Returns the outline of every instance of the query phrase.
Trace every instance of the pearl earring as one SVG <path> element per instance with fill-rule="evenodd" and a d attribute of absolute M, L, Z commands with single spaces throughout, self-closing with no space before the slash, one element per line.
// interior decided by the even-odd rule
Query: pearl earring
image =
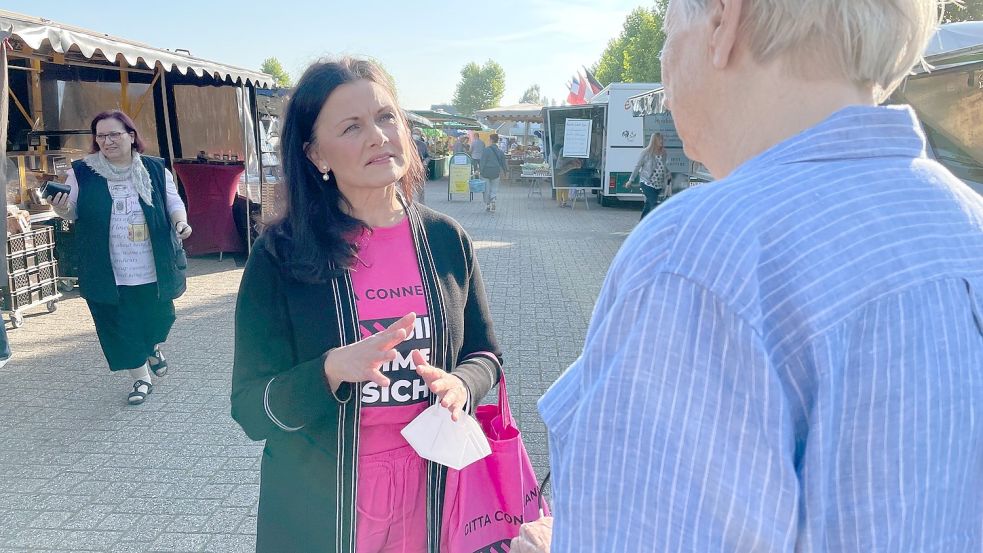
<path fill-rule="evenodd" d="M 323 174 L 322 175 L 322 180 L 326 182 L 329 180 L 328 168 L 323 166 L 322 170 Z"/>

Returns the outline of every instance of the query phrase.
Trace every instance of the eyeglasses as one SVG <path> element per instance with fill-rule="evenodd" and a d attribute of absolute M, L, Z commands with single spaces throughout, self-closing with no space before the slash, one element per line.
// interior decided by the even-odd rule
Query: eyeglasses
<path fill-rule="evenodd" d="M 104 143 L 108 140 L 109 142 L 116 143 L 125 135 L 130 133 L 126 132 L 112 132 L 105 134 L 97 134 L 95 138 L 97 142 Z"/>

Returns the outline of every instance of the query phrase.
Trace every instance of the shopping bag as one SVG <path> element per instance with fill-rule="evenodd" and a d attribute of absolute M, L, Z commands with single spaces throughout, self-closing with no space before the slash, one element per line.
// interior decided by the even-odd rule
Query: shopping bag
<path fill-rule="evenodd" d="M 508 551 L 512 538 L 517 536 L 521 525 L 538 519 L 541 515 L 538 482 L 510 409 L 504 374 L 499 384 L 498 405 L 479 405 L 475 416 L 487 438 L 492 451 L 490 455 L 460 470 L 448 469 L 446 483 L 440 552 L 445 553 L 503 553 Z M 549 508 L 544 504 L 543 515 L 549 516 Z"/>
<path fill-rule="evenodd" d="M 471 193 L 484 193 L 487 182 L 486 179 L 479 178 L 469 179 L 469 188 Z"/>

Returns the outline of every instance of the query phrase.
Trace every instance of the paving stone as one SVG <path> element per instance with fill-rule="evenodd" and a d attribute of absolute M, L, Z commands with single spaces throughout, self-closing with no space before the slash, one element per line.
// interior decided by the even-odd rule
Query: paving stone
<path fill-rule="evenodd" d="M 107 370 L 85 302 L 74 292 L 66 294 L 53 314 L 28 314 L 23 328 L 8 330 L 14 358 L 0 370 L 0 551 L 202 551 L 249 551 L 254 549 L 261 445 L 250 441 L 229 415 L 235 299 L 243 266 L 232 257 L 205 256 L 191 259 L 188 292 L 176 302 L 177 322 L 164 348 L 171 370 L 143 406 L 127 406 L 128 375 Z M 447 202 L 446 181 L 429 183 L 426 204 L 455 218 L 472 236 L 485 284 L 496 332 L 505 357 L 511 403 L 538 475 L 543 476 L 548 465 L 546 432 L 535 408 L 537 399 L 580 352 L 593 306 L 609 263 L 638 218 L 638 209 L 590 208 L 560 209 L 548 198 L 527 198 L 525 189 L 505 184 L 500 189 L 496 213 L 485 212 L 479 198 L 469 203 L 464 195 Z M 483 402 L 494 402 L 494 391 Z"/>

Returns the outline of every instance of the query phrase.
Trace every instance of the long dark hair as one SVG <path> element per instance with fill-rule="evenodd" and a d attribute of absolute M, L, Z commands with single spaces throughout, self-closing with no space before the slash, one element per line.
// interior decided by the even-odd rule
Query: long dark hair
<path fill-rule="evenodd" d="M 395 88 L 385 72 L 372 61 L 348 58 L 335 61 L 319 61 L 308 67 L 293 91 L 286 109 L 280 140 L 281 167 L 283 172 L 282 211 L 269 227 L 267 248 L 291 277 L 302 282 L 322 283 L 339 275 L 354 262 L 359 247 L 351 239 L 358 231 L 369 228 L 364 222 L 346 213 L 342 205 L 352 208 L 339 189 L 333 172 L 328 173 L 329 179 L 324 182 L 322 173 L 308 158 L 304 147 L 313 140 L 315 122 L 324 104 L 338 86 L 364 78 L 386 88 L 395 101 Z M 424 177 L 422 163 L 413 144 L 408 123 L 397 105 L 395 111 L 401 119 L 400 132 L 407 172 L 399 181 L 399 187 L 405 201 L 412 202 L 414 188 L 422 184 Z"/>
<path fill-rule="evenodd" d="M 100 151 L 96 138 L 96 127 L 99 122 L 106 119 L 115 119 L 121 123 L 128 133 L 132 133 L 134 138 L 131 149 L 140 153 L 144 153 L 145 144 L 140 137 L 133 120 L 126 114 L 119 110 L 109 110 L 100 113 L 93 118 L 90 125 L 92 136 L 90 149 L 92 154 Z"/>

